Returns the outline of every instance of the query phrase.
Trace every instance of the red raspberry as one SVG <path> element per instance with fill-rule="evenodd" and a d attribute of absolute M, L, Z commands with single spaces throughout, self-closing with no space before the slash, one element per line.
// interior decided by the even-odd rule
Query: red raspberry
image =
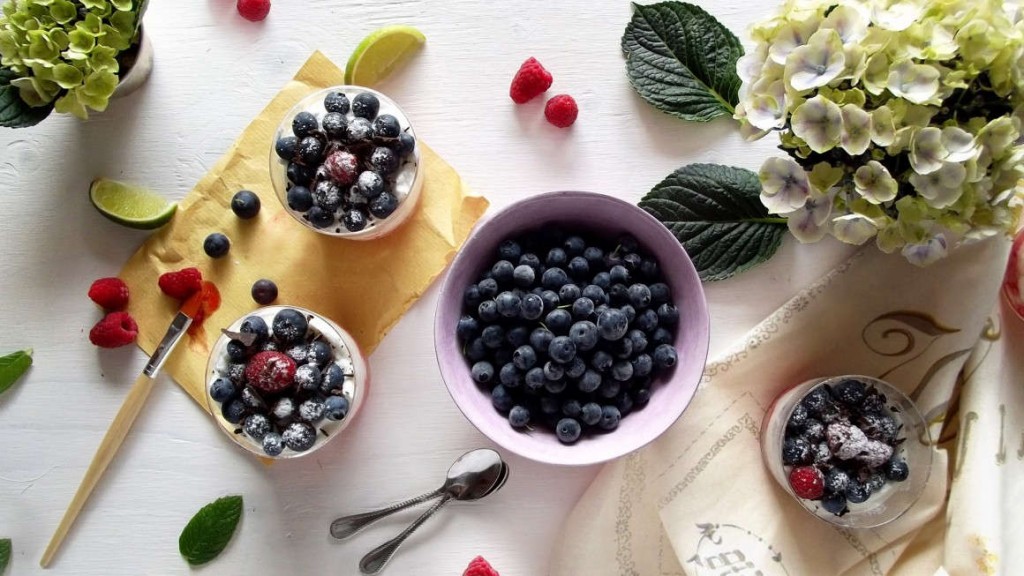
<path fill-rule="evenodd" d="M 237 0 L 237 9 L 240 15 L 250 21 L 261 21 L 266 18 L 270 10 L 270 0 Z"/>
<path fill-rule="evenodd" d="M 108 311 L 121 310 L 127 306 L 129 298 L 129 293 L 128 286 L 120 279 L 116 277 L 109 277 L 105 278 L 101 278 L 93 282 L 88 292 L 88 297 L 102 308 Z"/>
<path fill-rule="evenodd" d="M 251 358 L 245 368 L 245 374 L 247 382 L 262 392 L 271 393 L 278 392 L 292 386 L 297 365 L 294 360 L 283 353 L 275 351 L 265 351 L 258 353 Z"/>
<path fill-rule="evenodd" d="M 531 57 L 524 62 L 514 77 L 510 87 L 510 96 L 515 103 L 520 104 L 527 102 L 547 90 L 552 84 L 552 76 L 535 58 Z"/>
<path fill-rule="evenodd" d="M 348 151 L 341 150 L 331 153 L 324 162 L 324 168 L 332 179 L 341 185 L 349 185 L 355 181 L 359 172 L 359 162 L 357 157 Z"/>
<path fill-rule="evenodd" d="M 570 96 L 566 94 L 560 94 L 553 97 L 547 101 L 545 108 L 545 118 L 552 124 L 558 127 L 563 128 L 571 126 L 577 118 L 578 114 L 578 108 L 574 99 Z"/>
<path fill-rule="evenodd" d="M 89 337 L 91 343 L 101 348 L 114 348 L 128 345 L 135 341 L 138 331 L 138 327 L 135 321 L 126 311 L 116 311 L 108 314 L 90 330 Z"/>
<path fill-rule="evenodd" d="M 794 491 L 799 498 L 814 500 L 822 497 L 824 490 L 824 480 L 820 471 L 816 468 L 812 466 L 793 467 L 789 475 L 789 482 Z"/>
<path fill-rule="evenodd" d="M 463 576 L 500 576 L 498 572 L 481 556 L 476 556 L 469 564 L 464 572 Z"/>
<path fill-rule="evenodd" d="M 202 289 L 202 274 L 197 268 L 191 267 L 176 271 L 168 272 L 161 275 L 158 280 L 158 284 L 160 288 L 166 295 L 179 300 L 183 300 Z"/>

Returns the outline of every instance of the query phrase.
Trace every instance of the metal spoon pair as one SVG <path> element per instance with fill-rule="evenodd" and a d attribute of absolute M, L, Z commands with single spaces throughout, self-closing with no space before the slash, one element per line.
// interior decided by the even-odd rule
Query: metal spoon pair
<path fill-rule="evenodd" d="M 397 536 L 367 553 L 359 563 L 361 573 L 370 575 L 379 573 L 393 556 L 404 541 L 429 518 L 451 500 L 472 501 L 481 499 L 499 490 L 505 483 L 509 474 L 509 468 L 495 451 L 488 449 L 477 449 L 466 453 L 456 460 L 449 469 L 444 484 L 436 490 L 379 510 L 342 517 L 332 522 L 330 532 L 334 538 L 343 539 L 350 537 L 372 523 L 393 513 L 435 498 L 441 498 Z"/>

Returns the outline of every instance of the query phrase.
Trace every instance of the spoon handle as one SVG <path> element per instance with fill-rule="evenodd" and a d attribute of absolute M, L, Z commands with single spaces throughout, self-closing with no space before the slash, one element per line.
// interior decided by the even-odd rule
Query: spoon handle
<path fill-rule="evenodd" d="M 361 559 L 359 566 L 362 573 L 368 575 L 378 574 L 393 556 L 404 541 L 429 518 L 442 507 L 453 497 L 446 492 L 441 498 L 404 530 L 391 540 L 379 546 L 368 553 Z"/>
<path fill-rule="evenodd" d="M 440 495 L 444 490 L 443 486 L 435 490 L 378 510 L 341 517 L 333 521 L 330 526 L 330 535 L 337 539 L 344 539 L 353 535 L 374 522 L 389 515 L 434 498 Z"/>

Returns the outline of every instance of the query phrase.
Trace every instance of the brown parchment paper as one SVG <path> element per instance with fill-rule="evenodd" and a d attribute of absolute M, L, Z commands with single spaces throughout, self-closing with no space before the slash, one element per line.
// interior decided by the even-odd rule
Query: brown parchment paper
<path fill-rule="evenodd" d="M 419 140 L 421 161 L 426 171 L 422 195 L 415 214 L 397 230 L 378 240 L 354 241 L 325 236 L 305 227 L 286 213 L 277 198 L 268 173 L 270 144 L 280 120 L 304 95 L 343 82 L 343 72 L 321 53 L 316 51 L 178 206 L 178 211 L 170 223 L 152 235 L 125 265 L 120 274 L 132 290 L 129 310 L 139 325 L 138 345 L 150 354 L 162 338 L 180 303 L 161 293 L 156 282 L 161 273 L 194 265 L 220 289 L 221 306 L 181 343 L 163 369 L 206 410 L 204 379 L 209 350 L 223 328 L 257 306 L 250 294 L 252 283 L 261 278 L 273 279 L 280 291 L 276 304 L 300 305 L 329 317 L 351 333 L 365 354 L 370 354 L 393 325 L 448 264 L 488 205 L 485 198 L 468 195 L 456 171 Z M 242 188 L 258 193 L 263 207 L 257 217 L 247 221 L 237 218 L 229 208 L 231 197 Z M 232 242 L 228 255 L 214 261 L 203 252 L 203 239 L 211 232 L 223 232 Z"/>

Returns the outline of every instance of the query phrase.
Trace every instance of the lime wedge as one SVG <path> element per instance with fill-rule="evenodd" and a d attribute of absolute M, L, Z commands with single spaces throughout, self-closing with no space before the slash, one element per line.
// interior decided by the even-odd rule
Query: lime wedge
<path fill-rule="evenodd" d="M 426 40 L 425 36 L 414 27 L 403 25 L 394 25 L 378 29 L 362 40 L 348 60 L 345 73 L 345 83 L 352 85 L 372 86 L 386 77 L 424 44 Z"/>
<path fill-rule="evenodd" d="M 161 196 L 143 188 L 129 184 L 104 178 L 93 181 L 90 187 L 90 199 L 94 207 L 105 217 L 124 226 L 139 229 L 155 229 L 167 223 L 173 216 L 177 208 L 177 204 L 169 201 Z"/>

